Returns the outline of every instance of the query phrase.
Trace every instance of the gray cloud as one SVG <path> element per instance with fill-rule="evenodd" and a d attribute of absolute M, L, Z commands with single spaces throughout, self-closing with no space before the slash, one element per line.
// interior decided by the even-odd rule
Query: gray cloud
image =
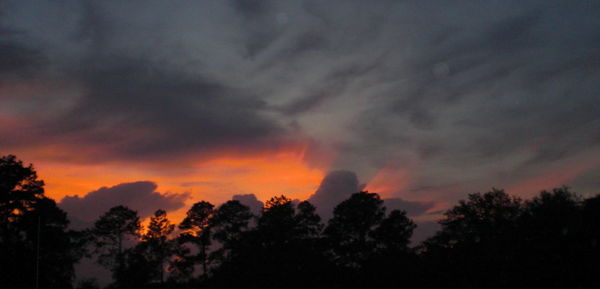
<path fill-rule="evenodd" d="M 0 35 L 3 38 L 0 42 L 0 75 L 19 75 L 30 74 L 32 70 L 40 66 L 43 58 L 38 52 L 30 48 L 20 46 L 19 43 L 8 41 L 6 39 L 8 33 L 0 31 Z"/>
<path fill-rule="evenodd" d="M 14 77 L 18 77 L 20 78 L 33 75 L 35 69 L 40 69 L 46 61 L 45 57 L 42 52 L 37 49 L 26 44 L 20 36 L 24 33 L 5 26 L 0 22 L 0 86 L 3 81 L 10 80 Z"/>
<path fill-rule="evenodd" d="M 423 17 L 428 20 L 435 19 L 428 24 L 415 20 L 414 25 L 424 24 L 416 34 L 409 34 L 405 43 L 416 45 L 418 49 L 404 47 L 408 57 L 397 54 L 398 62 L 389 64 L 389 74 L 397 74 L 396 79 L 381 77 L 375 79 L 371 86 L 385 83 L 390 86 L 388 92 L 375 96 L 381 100 L 366 108 L 353 127 L 360 137 L 349 141 L 343 146 L 345 153 L 340 163 L 341 168 L 365 159 L 374 167 L 380 167 L 391 161 L 397 164 L 416 162 L 416 179 L 407 191 L 426 185 L 450 187 L 462 181 L 461 188 L 455 188 L 455 193 L 437 197 L 452 199 L 468 190 L 480 190 L 493 185 L 503 186 L 546 166 L 580 154 L 597 155 L 598 151 L 588 152 L 598 141 L 597 134 L 589 133 L 600 126 L 598 93 L 600 88 L 594 78 L 598 77 L 599 66 L 597 49 L 600 45 L 597 32 L 590 28 L 600 25 L 589 12 L 585 4 L 581 6 L 558 2 L 556 6 L 532 5 L 514 6 L 508 3 L 502 7 L 452 7 L 442 15 L 436 14 L 436 9 L 419 11 L 432 17 Z M 456 17 L 446 29 L 436 24 L 446 22 L 448 15 L 459 16 L 454 9 L 464 9 L 462 15 L 480 14 L 474 18 Z M 563 25 L 556 22 L 559 11 L 572 16 L 574 20 Z M 502 177 L 503 171 L 513 171 L 508 177 Z M 371 174 L 370 170 L 358 169 L 362 173 Z M 393 43 L 400 50 L 406 45 Z M 576 38 L 570 33 L 578 29 Z M 408 65 L 400 66 L 404 59 Z"/>
<path fill-rule="evenodd" d="M 175 153 L 181 155 L 197 152 L 209 153 L 220 150 L 236 150 L 248 151 L 273 148 L 284 141 L 277 139 L 284 131 L 276 124 L 262 117 L 259 112 L 264 108 L 264 103 L 257 99 L 243 97 L 241 93 L 217 83 L 199 78 L 191 79 L 187 76 L 165 70 L 150 63 L 129 59 L 116 59 L 112 57 L 108 59 L 96 59 L 91 63 L 86 63 L 78 74 L 82 76 L 82 82 L 87 84 L 90 89 L 89 95 L 75 110 L 58 120 L 60 130 L 70 129 L 82 131 L 82 135 L 78 135 L 85 144 L 101 140 L 110 145 L 108 153 L 130 158 L 167 157 L 166 153 Z M 131 136 L 124 140 L 112 139 L 111 127 L 116 130 L 131 129 Z M 134 132 L 139 129 L 151 131 L 138 135 Z"/>
<path fill-rule="evenodd" d="M 112 10 L 113 6 L 84 1 L 79 8 L 80 17 L 74 20 L 77 28 L 67 32 L 69 41 L 55 44 L 63 49 L 75 52 L 67 57 L 57 57 L 51 65 L 57 69 L 61 80 L 77 83 L 78 90 L 69 109 L 56 114 L 51 118 L 29 117 L 30 145 L 36 146 L 34 139 L 43 139 L 46 143 L 59 144 L 76 147 L 96 147 L 95 152 L 83 157 L 95 162 L 119 158 L 127 160 L 150 160 L 178 158 L 183 155 L 196 154 L 200 158 L 224 152 L 243 153 L 278 149 L 294 141 L 284 125 L 266 115 L 268 110 L 265 102 L 251 92 L 237 88 L 235 83 L 227 83 L 202 73 L 189 73 L 182 67 L 166 61 L 158 61 L 155 55 L 135 52 L 133 47 L 121 48 L 122 44 L 138 45 L 122 39 L 128 33 L 136 33 L 127 28 L 129 21 L 114 21 L 122 11 Z M 24 48 L 0 44 L 0 62 L 5 70 L 25 66 L 24 62 L 34 60 L 33 52 Z M 38 77 L 53 77 L 46 74 Z M 32 32 L 33 43 L 36 35 Z M 85 154 L 85 148 L 79 154 Z"/>
<path fill-rule="evenodd" d="M 325 176 L 315 193 L 308 198 L 308 201 L 316 207 L 317 213 L 325 219 L 329 219 L 331 217 L 333 209 L 336 205 L 348 198 L 352 194 L 358 192 L 364 186 L 359 184 L 358 178 L 354 172 L 341 170 L 339 171 L 332 171 Z"/>
<path fill-rule="evenodd" d="M 181 194 L 163 194 L 156 192 L 157 184 L 147 181 L 139 181 L 141 182 L 125 183 L 119 184 L 112 187 L 103 187 L 95 191 L 90 192 L 83 197 L 75 196 L 67 196 L 62 199 L 58 205 L 68 213 L 71 218 L 77 222 L 90 223 L 94 221 L 102 214 L 112 207 L 119 205 L 123 205 L 137 211 L 141 218 L 147 217 L 153 214 L 156 210 L 161 209 L 168 211 L 173 211 L 183 207 L 185 200 L 189 198 L 189 194 L 185 193 Z"/>
<path fill-rule="evenodd" d="M 308 201 L 316 206 L 317 213 L 325 219 L 329 219 L 332 215 L 335 206 L 347 199 L 354 193 L 361 191 L 366 185 L 360 184 L 356 173 L 349 171 L 339 170 L 341 171 L 332 171 L 325 176 L 315 193 L 308 198 Z M 406 211 L 408 215 L 412 217 L 424 214 L 428 210 L 432 208 L 435 204 L 434 202 L 407 201 L 400 198 L 384 198 L 384 205 L 388 211 L 397 209 Z"/>
<path fill-rule="evenodd" d="M 243 204 L 244 205 L 249 207 L 251 211 L 254 215 L 259 215 L 263 212 L 262 211 L 264 205 L 263 202 L 259 201 L 254 194 L 238 194 L 232 196 L 232 200 L 236 200 Z"/>
<path fill-rule="evenodd" d="M 417 199 L 426 194 L 439 201 L 453 202 L 465 193 L 514 185 L 553 168 L 572 165 L 577 160 L 597 159 L 600 127 L 599 73 L 600 69 L 598 4 L 590 1 L 506 1 L 491 3 L 381 1 L 207 1 L 168 5 L 160 1 L 99 2 L 95 1 L 55 1 L 34 5 L 24 0 L 2 5 L 2 33 L 10 36 L 0 40 L 0 85 L 10 101 L 2 94 L 0 113 L 18 118 L 20 125 L 0 128 L 15 138 L 0 140 L 0 146 L 7 151 L 48 146 L 65 147 L 80 154 L 69 161 L 95 162 L 120 160 L 160 163 L 202 159 L 221 154 L 246 155 L 257 152 L 269 152 L 293 144 L 310 142 L 317 152 L 335 152 L 336 158 L 329 170 L 350 169 L 366 180 L 388 164 L 411 166 L 411 183 L 396 195 L 404 199 Z M 15 83 L 30 88 L 34 79 L 38 89 L 32 92 L 14 89 Z M 306 156 L 311 165 L 324 166 L 319 156 Z M 31 78 L 12 81 L 26 70 Z M 580 188 L 588 192 L 590 184 Z"/>

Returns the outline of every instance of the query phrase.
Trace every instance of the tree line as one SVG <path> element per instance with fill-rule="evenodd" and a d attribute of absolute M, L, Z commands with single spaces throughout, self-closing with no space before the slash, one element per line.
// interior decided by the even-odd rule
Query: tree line
<path fill-rule="evenodd" d="M 416 225 L 402 210 L 387 210 L 377 193 L 357 192 L 336 206 L 331 219 L 325 222 L 315 212 L 315 207 L 307 201 L 297 202 L 282 195 L 269 199 L 257 216 L 246 206 L 235 199 L 217 206 L 205 201 L 194 203 L 181 223 L 173 225 L 164 210 L 157 210 L 143 229 L 137 211 L 118 205 L 101 215 L 91 228 L 81 231 L 69 230 L 67 214 L 45 195 L 42 182 L 31 165 L 26 166 L 13 155 L 0 157 L 0 288 L 100 288 L 94 280 L 83 280 L 74 285 L 74 264 L 84 257 L 90 257 L 112 272 L 111 288 L 538 288 L 600 288 L 600 195 L 585 199 L 565 187 L 542 192 L 532 199 L 523 200 L 495 188 L 489 192 L 472 194 L 445 212 L 440 224 L 441 228 L 435 235 L 420 244 L 412 245 L 410 240 Z"/>

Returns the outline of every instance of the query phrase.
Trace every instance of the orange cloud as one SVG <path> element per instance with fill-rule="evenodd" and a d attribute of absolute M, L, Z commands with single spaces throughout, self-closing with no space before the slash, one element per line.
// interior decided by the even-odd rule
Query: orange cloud
<path fill-rule="evenodd" d="M 369 191 L 378 193 L 383 197 L 398 197 L 393 194 L 406 189 L 412 182 L 410 174 L 411 168 L 412 166 L 401 167 L 393 164 L 389 164 L 378 171 L 374 176 L 367 184 L 365 189 Z"/>
<path fill-rule="evenodd" d="M 39 176 L 46 184 L 46 194 L 58 201 L 68 195 L 84 196 L 89 192 L 104 186 L 113 186 L 121 183 L 148 180 L 158 183 L 157 191 L 162 193 L 171 192 L 178 193 L 189 192 L 192 198 L 188 200 L 185 208 L 169 214 L 174 220 L 181 220 L 190 204 L 202 200 L 206 200 L 216 204 L 229 200 L 233 194 L 255 194 L 260 200 L 265 200 L 275 195 L 284 194 L 291 198 L 306 199 L 315 191 L 324 175 L 323 169 L 310 167 L 304 160 L 305 149 L 295 147 L 273 153 L 242 157 L 220 157 L 209 160 L 196 162 L 191 166 L 178 167 L 173 163 L 163 166 L 146 166 L 133 163 L 125 163 L 111 162 L 96 164 L 61 163 L 54 160 L 46 161 L 39 161 L 19 155 L 26 163 L 33 162 Z"/>

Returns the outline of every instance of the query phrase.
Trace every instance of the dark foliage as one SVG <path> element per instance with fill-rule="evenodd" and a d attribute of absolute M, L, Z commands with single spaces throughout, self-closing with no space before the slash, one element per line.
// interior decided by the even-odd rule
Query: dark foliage
<path fill-rule="evenodd" d="M 441 221 L 442 229 L 436 236 L 425 242 L 422 257 L 426 262 L 426 274 L 430 276 L 427 288 L 443 286 L 453 288 L 596 288 L 600 283 L 593 276 L 598 273 L 598 255 L 600 251 L 597 245 L 599 231 L 597 197 L 583 200 L 563 186 L 550 192 L 544 191 L 530 201 L 523 201 L 511 197 L 499 190 L 494 190 L 485 194 L 471 194 L 468 201 L 461 201 L 459 205 L 448 211 L 445 219 Z"/>
<path fill-rule="evenodd" d="M 0 288 L 70 288 L 74 276 L 73 265 L 78 257 L 78 250 L 74 239 L 75 235 L 67 230 L 68 220 L 65 212 L 58 208 L 53 200 L 44 196 L 43 181 L 38 180 L 36 172 L 31 165 L 26 166 L 14 156 L 0 157 Z"/>
<path fill-rule="evenodd" d="M 402 275 L 404 284 L 412 284 L 411 278 L 415 278 L 414 274 L 407 274 L 407 270 L 414 266 L 415 255 L 408 247 L 412 233 L 416 225 L 406 217 L 406 212 L 394 210 L 386 217 L 386 210 L 380 197 L 376 193 L 360 192 L 355 194 L 335 207 L 333 215 L 324 233 L 330 258 L 337 266 L 337 270 L 341 277 L 336 278 L 336 284 L 340 284 L 345 288 L 369 288 L 373 286 L 386 286 Z"/>
<path fill-rule="evenodd" d="M 164 272 L 164 268 L 170 257 L 175 254 L 177 245 L 175 241 L 169 239 L 170 234 L 174 231 L 175 227 L 168 219 L 166 211 L 162 210 L 157 210 L 151 218 L 146 232 L 142 236 L 142 240 L 137 246 L 142 255 L 145 256 L 145 260 L 149 267 L 153 267 L 152 273 L 149 279 L 158 280 L 161 284 L 165 281 Z"/>
<path fill-rule="evenodd" d="M 383 288 L 395 287 L 418 288 L 600 288 L 600 195 L 585 199 L 564 187 L 542 192 L 530 200 L 522 200 L 497 189 L 484 193 L 469 194 L 467 198 L 445 212 L 440 231 L 420 245 L 411 247 L 410 240 L 416 225 L 402 210 L 388 212 L 378 194 L 359 191 L 336 206 L 332 217 L 325 226 L 313 205 L 306 201 L 296 202 L 282 195 L 269 199 L 258 216 L 253 215 L 248 207 L 237 201 L 229 201 L 216 208 L 208 202 L 201 201 L 194 204 L 178 227 L 180 231 L 174 236 L 175 227 L 168 219 L 165 210 L 159 210 L 151 217 L 148 227 L 142 230 L 137 212 L 123 206 L 113 207 L 98 219 L 92 229 L 79 232 L 67 231 L 67 216 L 53 201 L 44 196 L 43 184 L 31 166 L 25 166 L 13 156 L 0 157 L 0 288 L 36 288 L 35 275 L 39 275 L 39 288 L 72 288 L 73 264 L 92 247 L 97 260 L 113 272 L 113 282 L 107 287 L 116 289 L 131 288 L 149 289 L 224 288 Z M 81 280 L 76 288 L 100 288 L 94 280 Z"/>
<path fill-rule="evenodd" d="M 99 254 L 99 263 L 104 266 L 110 269 L 114 269 L 119 267 L 123 261 L 125 248 L 125 243 L 129 240 L 134 240 L 139 236 L 141 227 L 139 217 L 136 212 L 124 206 L 117 206 L 112 208 L 98 219 L 94 225 L 92 232 L 96 248 L 96 253 Z"/>
<path fill-rule="evenodd" d="M 194 260 L 189 264 L 200 263 L 202 266 L 202 275 L 205 280 L 208 276 L 209 254 L 208 250 L 211 243 L 211 233 L 212 229 L 211 225 L 211 221 L 214 215 L 214 205 L 208 202 L 202 201 L 194 204 L 188 212 L 186 217 L 179 226 L 182 231 L 179 240 L 181 244 L 190 243 L 196 246 L 199 252 L 193 256 L 181 256 L 184 258 Z"/>
<path fill-rule="evenodd" d="M 256 227 L 241 233 L 239 241 L 232 247 L 229 257 L 220 267 L 215 270 L 215 274 L 208 284 L 212 288 L 326 288 L 329 283 L 327 273 L 329 271 L 328 262 L 324 255 L 319 236 L 321 228 L 320 219 L 314 212 L 315 208 L 307 202 L 302 202 L 297 206 L 289 199 L 284 196 L 278 196 L 267 201 L 262 213 L 258 218 Z"/>

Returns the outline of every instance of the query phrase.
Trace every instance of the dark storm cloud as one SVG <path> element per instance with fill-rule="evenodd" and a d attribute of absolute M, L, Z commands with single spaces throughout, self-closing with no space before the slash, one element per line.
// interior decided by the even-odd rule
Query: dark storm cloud
<path fill-rule="evenodd" d="M 61 130 L 68 129 L 82 130 L 82 136 L 86 142 L 102 141 L 117 144 L 116 150 L 111 152 L 126 157 L 140 158 L 153 157 L 162 154 L 176 153 L 180 155 L 214 149 L 236 148 L 241 142 L 249 152 L 261 146 L 277 145 L 277 136 L 283 131 L 277 125 L 260 116 L 257 112 L 264 108 L 264 103 L 251 97 L 239 97 L 243 93 L 214 82 L 197 77 L 192 79 L 174 72 L 169 72 L 150 63 L 128 59 L 117 59 L 113 58 L 97 59 L 81 68 L 79 75 L 89 89 L 88 96 L 73 112 L 64 116 L 57 127 Z M 124 141 L 111 139 L 112 132 L 102 128 L 108 135 L 95 131 L 100 123 L 116 130 L 130 130 L 131 136 Z M 136 130 L 142 130 L 142 135 L 138 135 Z M 147 134 L 143 133 L 146 129 L 151 131 Z M 85 131 L 93 132 L 88 135 Z"/>
<path fill-rule="evenodd" d="M 0 75 L 12 74 L 19 75 L 30 73 L 32 69 L 38 68 L 43 60 L 43 57 L 36 50 L 21 46 L 19 43 L 6 40 L 8 33 L 0 31 Z"/>
<path fill-rule="evenodd" d="M 45 61 L 44 55 L 34 47 L 30 47 L 19 39 L 21 32 L 5 27 L 0 22 L 0 81 L 7 77 L 16 76 L 20 77 L 30 75 L 34 72 L 33 70 L 42 68 Z"/>
<path fill-rule="evenodd" d="M 79 8 L 80 16 L 75 22 L 78 26 L 69 33 L 72 43 L 62 44 L 78 52 L 68 58 L 56 59 L 54 65 L 59 71 L 59 80 L 77 83 L 82 89 L 71 108 L 58 114 L 51 119 L 37 119 L 33 115 L 29 120 L 32 139 L 42 139 L 49 143 L 64 144 L 82 147 L 94 147 L 93 152 L 87 155 L 88 160 L 101 161 L 117 158 L 142 160 L 177 159 L 184 155 L 195 154 L 200 157 L 231 151 L 240 153 L 270 150 L 285 146 L 289 141 L 286 128 L 276 121 L 265 115 L 267 108 L 261 97 L 235 87 L 235 83 L 225 83 L 200 73 L 186 73 L 182 67 L 156 60 L 153 55 L 118 49 L 125 24 L 115 20 L 115 14 L 110 5 L 103 5 L 96 2 L 84 1 Z M 2 71 L 15 73 L 37 63 L 39 53 L 2 41 L 0 45 L 0 61 Z M 85 154 L 85 148 L 79 152 Z"/>
<path fill-rule="evenodd" d="M 180 194 L 162 194 L 156 191 L 157 186 L 154 182 L 141 181 L 140 182 L 124 183 L 110 187 L 103 187 L 95 191 L 90 192 L 83 197 L 75 196 L 70 196 L 64 197 L 58 205 L 77 221 L 86 222 L 92 222 L 105 212 L 111 208 L 118 205 L 123 205 L 137 211 L 141 218 L 145 218 L 153 214 L 156 210 L 161 209 L 168 211 L 173 211 L 183 207 L 185 200 L 190 197 L 188 193 Z"/>

